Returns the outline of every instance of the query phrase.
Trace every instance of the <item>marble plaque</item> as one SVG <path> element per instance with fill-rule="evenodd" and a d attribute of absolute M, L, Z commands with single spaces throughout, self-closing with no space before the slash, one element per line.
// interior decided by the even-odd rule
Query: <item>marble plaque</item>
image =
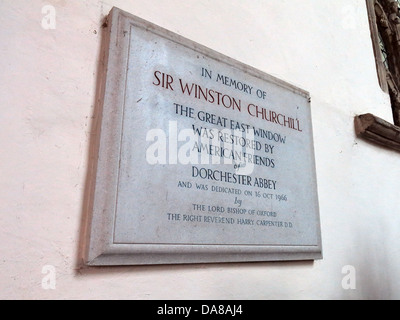
<path fill-rule="evenodd" d="M 110 13 L 104 51 L 105 65 L 102 92 L 103 109 L 99 127 L 98 160 L 93 190 L 93 214 L 90 225 L 87 264 L 95 266 L 112 265 L 167 264 L 299 260 L 321 259 L 322 255 L 317 190 L 309 93 L 246 65 L 118 9 L 114 8 Z"/>

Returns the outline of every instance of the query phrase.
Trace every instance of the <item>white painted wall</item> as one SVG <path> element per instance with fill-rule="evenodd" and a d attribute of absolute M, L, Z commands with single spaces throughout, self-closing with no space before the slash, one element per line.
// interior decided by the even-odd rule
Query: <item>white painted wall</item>
<path fill-rule="evenodd" d="M 400 154 L 379 148 L 357 139 L 354 133 L 353 118 L 356 114 L 371 112 L 390 121 L 391 117 L 388 97 L 379 89 L 364 0 L 254 0 L 250 1 L 232 0 L 47 0 L 1 0 L 0 5 L 0 151 L 0 273 L 0 299 L 55 299 L 205 299 L 400 298 Z M 325 260 L 313 262 L 109 268 L 78 270 L 86 178 L 96 84 L 102 19 L 114 5 L 118 7 L 305 89 L 311 91 L 324 252 Z M 56 8 L 57 24 L 55 31 L 41 28 L 42 6 L 50 4 Z M 348 291 L 342 289 L 342 268 L 347 265 L 355 266 L 357 273 L 357 289 Z M 56 290 L 42 290 L 42 267 L 51 264 L 56 268 Z"/>

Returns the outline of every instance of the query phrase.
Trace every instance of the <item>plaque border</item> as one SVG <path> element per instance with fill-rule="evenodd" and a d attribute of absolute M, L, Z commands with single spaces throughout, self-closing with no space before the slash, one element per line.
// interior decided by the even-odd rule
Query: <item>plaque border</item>
<path fill-rule="evenodd" d="M 318 245 L 314 246 L 229 245 L 180 245 L 142 244 L 117 244 L 113 243 L 116 204 L 118 188 L 119 163 L 120 159 L 123 113 L 125 98 L 127 68 L 130 40 L 130 31 L 132 26 L 143 29 L 195 50 L 201 54 L 238 69 L 253 76 L 272 83 L 307 98 L 310 107 L 310 94 L 306 91 L 217 52 L 197 43 L 126 12 L 118 8 L 114 7 L 109 14 L 104 34 L 101 59 L 103 63 L 101 74 L 98 102 L 101 106 L 101 112 L 96 120 L 95 130 L 96 136 L 95 153 L 97 157 L 94 161 L 91 169 L 90 193 L 89 216 L 87 222 L 87 234 L 85 246 L 84 261 L 89 266 L 157 265 L 164 264 L 230 263 L 245 262 L 318 260 L 323 258 L 319 210 L 317 188 L 315 197 L 317 212 L 317 225 Z M 315 186 L 317 186 L 313 141 L 313 134 L 311 138 L 313 155 L 312 162 Z"/>

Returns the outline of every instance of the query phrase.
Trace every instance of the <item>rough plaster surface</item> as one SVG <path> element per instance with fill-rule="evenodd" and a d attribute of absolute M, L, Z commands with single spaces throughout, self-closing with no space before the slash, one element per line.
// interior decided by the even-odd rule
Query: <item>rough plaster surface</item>
<path fill-rule="evenodd" d="M 353 298 L 400 298 L 399 206 L 400 155 L 358 140 L 354 135 L 353 118 L 355 114 L 371 112 L 390 121 L 389 98 L 379 89 L 364 0 L 346 1 L 276 0 L 252 1 L 204 0 L 200 1 L 78 0 L 41 1 L 3 0 L 0 4 L 0 38 L 3 44 L 0 48 L 0 104 L 1 108 L 0 125 L 0 239 L 3 244 L 0 250 L 0 298 L 53 299 L 198 299 Z M 83 224 L 90 139 L 93 123 L 102 20 L 113 5 L 307 90 L 311 93 L 324 259 L 314 263 L 279 263 L 79 269 L 79 253 Z M 50 4 L 57 9 L 57 30 L 43 30 L 41 26 L 41 6 Z M 357 289 L 347 291 L 342 288 L 342 268 L 347 265 L 355 266 L 357 273 Z M 47 264 L 56 268 L 56 290 L 42 290 L 42 269 Z"/>

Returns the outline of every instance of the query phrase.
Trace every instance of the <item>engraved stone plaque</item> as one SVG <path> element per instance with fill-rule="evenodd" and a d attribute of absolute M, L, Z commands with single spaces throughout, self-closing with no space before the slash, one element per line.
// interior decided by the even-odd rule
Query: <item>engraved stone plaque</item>
<path fill-rule="evenodd" d="M 322 258 L 318 203 L 309 94 L 305 91 L 118 9 L 114 7 L 109 17 L 105 53 L 105 67 L 102 91 L 103 106 L 99 129 L 98 159 L 93 187 L 93 215 L 91 219 L 87 263 L 95 266 L 110 265 L 169 264 L 298 260 L 310 260 Z"/>

